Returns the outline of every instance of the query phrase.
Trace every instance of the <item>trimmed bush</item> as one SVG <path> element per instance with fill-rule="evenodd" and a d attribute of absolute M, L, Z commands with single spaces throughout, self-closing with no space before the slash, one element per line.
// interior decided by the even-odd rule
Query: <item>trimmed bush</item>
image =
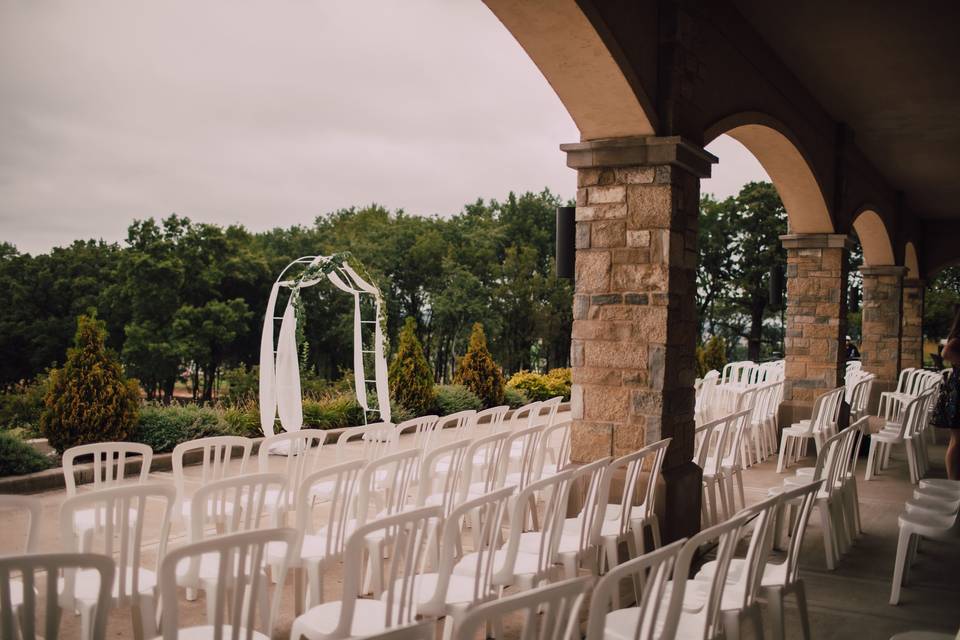
<path fill-rule="evenodd" d="M 242 365 L 237 367 L 225 369 L 222 378 L 227 384 L 227 392 L 220 398 L 225 404 L 236 406 L 258 401 L 259 389 L 259 367 L 255 366 L 248 369 Z"/>
<path fill-rule="evenodd" d="M 544 401 L 556 396 L 562 396 L 565 401 L 569 401 L 571 390 L 571 370 L 567 368 L 552 369 L 546 374 L 525 371 L 521 371 L 513 375 L 506 385 L 510 388 L 522 390 L 530 401 Z"/>
<path fill-rule="evenodd" d="M 503 403 L 507 405 L 512 409 L 516 409 L 531 402 L 527 395 L 522 390 L 515 387 L 511 387 L 507 386 L 504 390 L 504 399 Z"/>
<path fill-rule="evenodd" d="M 363 410 L 353 395 L 347 393 L 325 398 L 315 399 L 305 398 L 303 402 L 303 419 L 305 427 L 320 429 L 331 429 L 348 427 L 364 424 Z"/>
<path fill-rule="evenodd" d="M 243 405 L 226 407 L 222 411 L 223 430 L 230 435 L 235 435 L 247 437 L 259 437 L 263 435 L 258 406 L 254 403 L 248 403 Z"/>
<path fill-rule="evenodd" d="M 40 416 L 44 407 L 44 398 L 49 380 L 45 374 L 31 381 L 17 384 L 7 391 L 0 393 L 0 429 L 21 429 L 32 434 L 40 434 Z"/>
<path fill-rule="evenodd" d="M 432 371 L 425 357 L 422 346 L 415 333 L 416 324 L 413 318 L 408 317 L 399 335 L 397 349 L 388 370 L 388 375 L 394 403 L 402 406 L 417 415 L 426 415 L 434 404 L 434 385 Z"/>
<path fill-rule="evenodd" d="M 436 390 L 436 403 L 435 412 L 442 416 L 466 410 L 480 410 L 482 406 L 481 400 L 472 392 L 463 385 L 439 385 Z"/>
<path fill-rule="evenodd" d="M 487 343 L 482 323 L 474 323 L 466 354 L 459 360 L 453 379 L 453 383 L 463 385 L 477 396 L 486 408 L 502 404 L 504 391 L 504 377 L 501 369 L 494 361 L 487 347 Z"/>
<path fill-rule="evenodd" d="M 41 416 L 41 429 L 52 447 L 61 453 L 66 449 L 77 445 L 100 442 L 125 440 L 137 422 L 139 403 L 139 389 L 137 381 L 125 379 L 119 361 L 105 346 L 106 330 L 103 322 L 89 316 L 79 316 L 74 348 L 68 350 L 66 363 L 63 368 L 51 371 L 49 387 L 44 399 L 45 408 Z"/>
<path fill-rule="evenodd" d="M 25 474 L 45 470 L 51 466 L 50 460 L 44 456 L 27 443 L 9 433 L 0 431 L 0 477 Z"/>
<path fill-rule="evenodd" d="M 221 420 L 220 412 L 213 408 L 193 405 L 179 406 L 166 406 L 149 404 L 141 408 L 139 420 L 130 437 L 131 441 L 147 444 L 157 453 L 172 451 L 180 443 L 199 438 L 220 435 L 227 435 L 229 431 Z"/>

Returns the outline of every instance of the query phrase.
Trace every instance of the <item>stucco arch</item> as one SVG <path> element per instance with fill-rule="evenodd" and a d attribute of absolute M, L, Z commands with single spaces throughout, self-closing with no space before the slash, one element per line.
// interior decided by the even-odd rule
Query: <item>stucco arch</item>
<path fill-rule="evenodd" d="M 892 244 L 884 222 L 877 212 L 869 208 L 865 208 L 854 218 L 853 227 L 860 241 L 863 252 L 863 266 L 892 266 L 896 264 Z"/>
<path fill-rule="evenodd" d="M 727 134 L 741 143 L 755 156 L 770 177 L 779 194 L 787 213 L 791 233 L 834 233 L 834 226 L 820 184 L 798 145 L 788 133 L 785 127 L 774 119 L 759 113 L 742 113 L 724 119 L 707 129 L 704 135 L 706 144 L 722 134 Z"/>
<path fill-rule="evenodd" d="M 904 252 L 904 266 L 908 269 L 904 277 L 915 279 L 920 277 L 919 263 L 916 248 L 912 241 L 908 241 L 905 245 Z"/>
<path fill-rule="evenodd" d="M 617 62 L 596 29 L 574 0 L 483 0 L 489 8 L 512 34 L 541 71 L 568 111 L 578 128 L 583 141 L 630 136 L 653 135 L 655 130 L 652 104 L 635 77 L 628 76 Z"/>

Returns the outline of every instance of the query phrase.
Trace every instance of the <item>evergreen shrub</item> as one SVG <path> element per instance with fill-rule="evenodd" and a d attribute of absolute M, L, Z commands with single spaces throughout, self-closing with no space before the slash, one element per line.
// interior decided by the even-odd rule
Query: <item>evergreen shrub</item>
<path fill-rule="evenodd" d="M 119 360 L 105 346 L 106 331 L 104 323 L 93 317 L 80 315 L 74 341 L 75 346 L 69 349 L 63 368 L 52 370 L 41 416 L 41 430 L 53 448 L 62 453 L 65 449 L 82 444 L 125 440 L 136 424 L 140 400 L 139 387 L 136 380 L 125 378 Z"/>
<path fill-rule="evenodd" d="M 511 377 L 507 384 L 508 388 L 514 388 L 523 391 L 530 401 L 543 401 L 561 395 L 565 401 L 569 401 L 571 390 L 571 370 L 567 368 L 559 368 L 552 370 L 545 374 L 526 371 L 519 371 Z"/>
<path fill-rule="evenodd" d="M 529 398 L 522 389 L 508 386 L 504 390 L 504 397 L 503 404 L 507 405 L 512 409 L 517 409 L 531 402 Z"/>
<path fill-rule="evenodd" d="M 453 378 L 453 383 L 463 385 L 477 396 L 485 407 L 492 407 L 502 404 L 504 396 L 504 377 L 501 369 L 494 361 L 488 349 L 482 323 L 475 323 L 472 330 L 467 351 L 464 356 L 460 358 Z"/>
<path fill-rule="evenodd" d="M 696 350 L 696 354 L 698 373 L 698 377 L 703 377 L 708 371 L 715 370 L 722 372 L 723 367 L 727 364 L 726 349 L 726 345 L 723 339 L 717 336 L 713 336 L 702 346 L 698 346 Z"/>
<path fill-rule="evenodd" d="M 422 346 L 415 332 L 417 323 L 409 316 L 399 334 L 397 348 L 388 370 L 388 375 L 394 403 L 400 405 L 418 416 L 428 414 L 434 403 L 434 384 L 432 370 L 424 354 Z"/>
<path fill-rule="evenodd" d="M 449 415 L 460 411 L 471 410 L 480 410 L 482 407 L 482 402 L 478 396 L 462 385 L 441 385 L 436 388 L 436 404 L 435 413 L 441 416 Z"/>

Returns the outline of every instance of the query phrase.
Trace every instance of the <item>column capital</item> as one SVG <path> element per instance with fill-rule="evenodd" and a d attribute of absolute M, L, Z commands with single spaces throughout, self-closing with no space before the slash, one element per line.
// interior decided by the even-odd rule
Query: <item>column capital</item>
<path fill-rule="evenodd" d="M 903 288 L 914 288 L 921 289 L 925 288 L 926 284 L 926 280 L 919 278 L 907 278 L 905 277 L 902 284 Z"/>
<path fill-rule="evenodd" d="M 594 140 L 575 143 L 560 144 L 560 149 L 567 154 L 567 166 L 574 169 L 609 168 L 635 166 L 646 166 L 669 165 L 677 166 L 700 178 L 706 178 L 710 176 L 712 164 L 718 161 L 717 157 L 707 152 L 700 146 L 681 136 L 635 136 Z"/>
<path fill-rule="evenodd" d="M 870 266 L 864 265 L 859 268 L 859 272 L 864 276 L 889 276 L 902 277 L 906 275 L 907 271 L 907 267 L 901 266 L 883 265 L 885 266 Z"/>
<path fill-rule="evenodd" d="M 787 234 L 779 236 L 782 244 L 785 249 L 819 249 L 826 248 L 851 249 L 854 245 L 853 241 L 848 235 L 842 234 L 816 233 L 806 233 L 804 234 Z"/>

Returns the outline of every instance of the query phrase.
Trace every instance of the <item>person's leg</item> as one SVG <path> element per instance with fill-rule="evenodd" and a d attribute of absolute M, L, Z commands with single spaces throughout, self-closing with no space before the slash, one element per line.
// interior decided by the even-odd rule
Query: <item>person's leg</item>
<path fill-rule="evenodd" d="M 960 429 L 950 429 L 950 439 L 947 447 L 945 461 L 947 475 L 950 480 L 960 480 Z"/>

